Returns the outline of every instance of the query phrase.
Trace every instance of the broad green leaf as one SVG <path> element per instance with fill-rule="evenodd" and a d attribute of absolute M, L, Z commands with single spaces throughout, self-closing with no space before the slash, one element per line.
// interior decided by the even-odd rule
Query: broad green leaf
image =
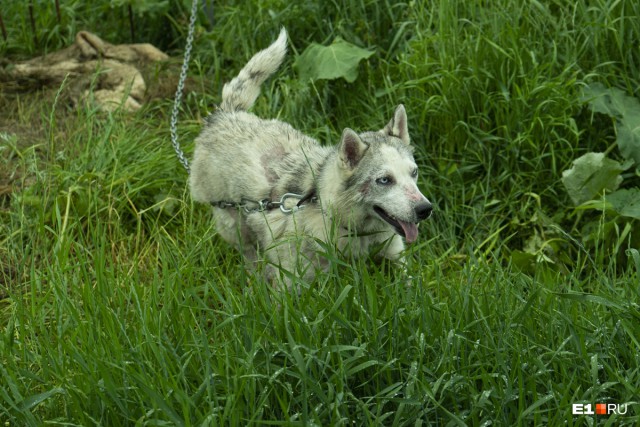
<path fill-rule="evenodd" d="M 301 80 L 306 80 L 311 79 L 315 80 L 324 79 L 329 80 L 343 78 L 348 82 L 353 82 L 357 78 L 358 72 L 357 68 L 360 61 L 370 57 L 375 51 L 360 48 L 339 38 L 336 38 L 330 46 L 324 46 L 317 44 L 312 44 L 296 59 L 295 64 L 298 70 Z"/>
<path fill-rule="evenodd" d="M 630 189 L 620 189 L 606 196 L 606 200 L 611 204 L 616 213 L 620 215 L 637 219 L 640 219 L 640 189 L 636 188 Z"/>
<path fill-rule="evenodd" d="M 592 110 L 616 118 L 617 142 L 619 150 L 625 159 L 633 159 L 637 165 L 640 165 L 640 102 L 637 98 L 629 96 L 622 90 L 615 88 L 608 88 L 600 83 L 594 83 L 584 89 L 582 96 L 582 100 L 588 102 Z"/>
<path fill-rule="evenodd" d="M 619 149 L 624 158 L 634 160 L 636 165 L 640 165 L 640 115 L 627 120 L 621 121 L 617 124 L 617 141 Z"/>
<path fill-rule="evenodd" d="M 617 161 L 606 158 L 604 153 L 596 153 L 590 152 L 573 161 L 573 168 L 563 171 L 562 178 L 562 182 L 575 205 L 579 205 L 583 203 L 591 200 L 605 189 L 612 191 L 617 189 L 622 180 L 620 173 L 629 167 L 626 165 L 622 165 Z"/>
<path fill-rule="evenodd" d="M 534 254 L 516 249 L 512 251 L 511 256 L 511 264 L 517 268 L 521 271 L 528 273 L 532 273 L 535 271 L 536 257 Z"/>

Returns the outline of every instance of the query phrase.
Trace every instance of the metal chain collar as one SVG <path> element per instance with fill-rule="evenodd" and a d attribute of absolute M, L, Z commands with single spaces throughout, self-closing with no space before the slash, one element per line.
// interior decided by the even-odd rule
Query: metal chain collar
<path fill-rule="evenodd" d="M 308 195 L 304 195 L 293 193 L 285 193 L 280 199 L 279 201 L 272 201 L 268 199 L 263 199 L 258 201 L 243 197 L 242 197 L 240 202 L 220 201 L 212 201 L 211 204 L 215 207 L 223 209 L 230 208 L 242 209 L 245 213 L 249 214 L 279 208 L 282 213 L 287 214 L 291 214 L 303 209 L 306 205 L 301 204 L 307 201 L 311 203 L 316 203 L 319 199 L 312 193 Z M 286 207 L 285 203 L 287 199 L 299 199 L 298 203 L 294 206 L 289 208 Z"/>

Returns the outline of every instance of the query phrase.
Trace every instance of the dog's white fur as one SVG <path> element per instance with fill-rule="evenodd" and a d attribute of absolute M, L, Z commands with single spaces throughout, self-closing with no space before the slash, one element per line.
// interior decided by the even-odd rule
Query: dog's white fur
<path fill-rule="evenodd" d="M 416 187 L 417 167 L 412 154 L 405 110 L 402 105 L 397 107 L 392 119 L 382 130 L 358 134 L 349 128 L 345 129 L 337 146 L 323 146 L 282 121 L 261 119 L 245 111 L 252 106 L 259 94 L 261 84 L 278 69 L 286 54 L 287 34 L 283 28 L 278 38 L 271 46 L 253 56 L 237 76 L 223 87 L 221 108 L 208 117 L 206 125 L 197 139 L 189 183 L 194 200 L 205 203 L 225 201 L 240 202 L 241 198 L 278 201 L 286 192 L 316 196 L 293 214 L 285 214 L 278 209 L 249 213 L 237 208 L 221 208 L 214 205 L 213 212 L 219 234 L 227 241 L 243 251 L 249 260 L 258 260 L 264 254 L 269 262 L 268 273 L 273 276 L 278 267 L 311 279 L 317 268 L 325 268 L 326 262 L 320 254 L 321 242 L 332 244 L 339 250 L 357 257 L 368 253 L 373 246 L 386 241 L 380 255 L 397 260 L 404 248 L 402 237 L 411 242 L 417 238 L 417 223 L 431 214 L 431 204 Z"/>

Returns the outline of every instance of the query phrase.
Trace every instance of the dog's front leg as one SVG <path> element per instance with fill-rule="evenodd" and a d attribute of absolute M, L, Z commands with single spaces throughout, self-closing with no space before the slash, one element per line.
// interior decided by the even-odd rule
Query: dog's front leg
<path fill-rule="evenodd" d="M 381 254 L 384 258 L 404 264 L 403 254 L 402 254 L 405 249 L 404 243 L 402 239 L 398 234 L 394 234 L 389 241 L 385 246 Z"/>
<path fill-rule="evenodd" d="M 407 286 L 411 286 L 413 279 L 413 277 L 409 274 L 405 257 L 403 253 L 405 249 L 405 245 L 402 239 L 399 235 L 394 235 L 389 242 L 385 247 L 381 254 L 383 257 L 392 261 L 402 269 L 403 275 L 406 279 Z"/>

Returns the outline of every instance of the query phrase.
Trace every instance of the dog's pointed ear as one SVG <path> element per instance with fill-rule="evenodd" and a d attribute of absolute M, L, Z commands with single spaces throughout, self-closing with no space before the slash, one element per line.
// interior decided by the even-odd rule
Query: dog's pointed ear
<path fill-rule="evenodd" d="M 384 134 L 397 137 L 402 140 L 405 144 L 410 145 L 410 139 L 408 131 L 407 118 L 406 112 L 404 106 L 401 104 L 396 107 L 394 115 L 390 122 L 386 125 L 382 131 Z"/>
<path fill-rule="evenodd" d="M 345 128 L 342 134 L 339 151 L 340 158 L 345 167 L 349 169 L 355 168 L 362 158 L 368 146 L 367 144 L 363 142 L 356 132 L 349 128 Z"/>

